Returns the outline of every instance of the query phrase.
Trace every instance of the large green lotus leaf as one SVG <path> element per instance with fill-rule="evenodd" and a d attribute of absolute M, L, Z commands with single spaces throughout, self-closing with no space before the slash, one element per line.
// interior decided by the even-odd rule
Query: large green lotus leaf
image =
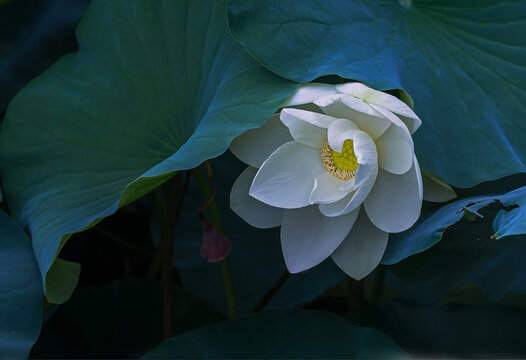
<path fill-rule="evenodd" d="M 43 294 L 41 276 L 33 253 L 30 238 L 0 209 L 0 359 L 26 358 L 31 347 L 38 337 L 42 321 L 42 310 Z"/>
<path fill-rule="evenodd" d="M 511 306 L 495 305 L 472 306 L 459 304 L 437 305 L 424 305 L 408 299 L 393 299 L 381 301 L 370 308 L 361 316 L 359 323 L 366 326 L 374 326 L 391 337 L 406 351 L 417 358 L 523 358 L 526 354 L 526 345 L 523 334 L 526 330 L 526 310 Z"/>
<path fill-rule="evenodd" d="M 389 338 L 376 329 L 356 327 L 348 323 L 337 315 L 317 311 L 291 310 L 268 310 L 236 320 L 184 333 L 168 340 L 145 355 L 144 359 L 191 358 L 240 358 L 244 359 L 267 358 L 312 358 L 316 359 L 339 358 L 408 358 L 406 354 Z"/>
<path fill-rule="evenodd" d="M 44 325 L 40 336 L 31 352 L 31 358 L 67 358 L 72 359 L 85 358 L 138 358 L 153 347 L 159 345 L 163 339 L 163 286 L 161 282 L 142 279 L 134 279 L 128 278 L 97 287 L 78 287 L 68 302 L 60 306 Z M 225 320 L 218 311 L 201 299 L 185 291 L 179 287 L 173 287 L 172 330 L 173 335 L 223 321 Z"/>
<path fill-rule="evenodd" d="M 90 0 L 19 0 L 15 1 L 7 0 L 1 0 L 2 7 L 0 11 L 0 26 L 3 30 L 0 35 L 0 113 L 4 112 L 12 98 L 25 84 L 58 60 L 60 56 L 76 50 L 74 31 L 76 25 L 87 9 Z"/>
<path fill-rule="evenodd" d="M 325 74 L 336 74 L 342 77 L 362 81 L 378 89 L 403 89 L 413 97 L 417 113 L 424 123 L 415 135 L 416 152 L 422 168 L 437 174 L 455 186 L 465 187 L 511 174 L 526 171 L 526 121 L 526 87 L 526 5 L 524 1 L 467 0 L 463 1 L 414 0 L 358 1 L 338 0 L 328 3 L 321 1 L 298 2 L 293 0 L 229 0 L 229 23 L 234 36 L 263 64 L 282 76 L 301 82 L 307 82 Z"/>
<path fill-rule="evenodd" d="M 526 295 L 526 266 L 522 256 L 526 251 L 526 186 L 502 195 L 479 196 L 457 201 L 441 208 L 429 216 L 425 216 L 409 231 L 390 237 L 388 248 L 382 261 L 388 265 L 404 260 L 387 268 L 386 285 L 410 297 L 427 302 L 436 301 L 449 292 L 465 284 L 474 283 L 479 284 L 488 300 L 495 301 L 512 291 Z M 500 209 L 496 201 L 507 207 Z"/>
<path fill-rule="evenodd" d="M 266 121 L 295 89 L 297 85 L 272 74 L 249 56 L 243 48 L 231 38 L 226 25 L 225 2 L 200 0 L 174 1 L 119 0 L 115 1 L 94 1 L 77 29 L 79 52 L 62 58 L 54 65 L 22 90 L 10 104 L 0 138 L 1 173 L 7 200 L 14 216 L 32 235 L 34 250 L 44 278 L 58 252 L 70 235 L 89 227 L 121 206 L 143 195 L 170 177 L 175 171 L 194 167 L 204 160 L 218 155 L 225 151 L 233 137 L 249 128 L 259 126 Z"/>
<path fill-rule="evenodd" d="M 216 189 L 216 198 L 221 214 L 225 234 L 229 237 L 232 243 L 232 250 L 229 256 L 234 286 L 239 310 L 242 314 L 250 312 L 257 303 L 286 269 L 282 253 L 278 228 L 270 229 L 257 229 L 247 224 L 229 208 L 230 191 L 234 182 L 246 166 L 229 152 L 211 161 Z M 196 209 L 206 200 L 195 182 L 191 180 L 184 203 L 185 211 L 181 212 L 175 236 L 174 261 L 184 287 L 205 299 L 227 314 L 228 310 L 219 265 L 211 263 L 200 257 L 199 249 L 202 241 L 202 231 Z M 312 300 L 344 278 L 345 274 L 329 259 L 318 266 L 300 274 L 291 274 L 268 303 L 267 307 L 290 307 Z"/>

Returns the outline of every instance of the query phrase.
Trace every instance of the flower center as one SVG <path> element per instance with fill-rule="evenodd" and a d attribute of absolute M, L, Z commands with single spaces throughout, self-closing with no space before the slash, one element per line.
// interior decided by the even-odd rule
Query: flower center
<path fill-rule="evenodd" d="M 337 152 L 331 149 L 328 143 L 321 149 L 321 157 L 325 168 L 330 174 L 339 179 L 344 180 L 349 180 L 355 177 L 356 171 L 358 164 L 356 156 L 354 152 L 352 140 L 346 140 L 343 145 L 342 152 Z"/>

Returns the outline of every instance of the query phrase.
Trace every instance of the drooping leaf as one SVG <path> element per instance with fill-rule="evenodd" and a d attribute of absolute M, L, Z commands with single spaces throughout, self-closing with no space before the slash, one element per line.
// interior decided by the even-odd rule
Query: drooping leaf
<path fill-rule="evenodd" d="M 356 327 L 334 314 L 312 311 L 292 310 L 268 310 L 236 320 L 184 333 L 168 340 L 145 355 L 144 359 L 177 358 L 317 358 L 404 358 L 408 356 L 393 341 L 375 329 Z"/>
<path fill-rule="evenodd" d="M 117 0 L 113 1 L 94 1 L 76 30 L 80 52 L 62 58 L 53 66 L 26 86 L 10 104 L 0 138 L 0 167 L 6 198 L 16 220 L 31 232 L 36 256 L 44 279 L 60 250 L 71 234 L 91 226 L 118 208 L 138 198 L 168 179 L 175 171 L 194 167 L 204 160 L 221 154 L 235 136 L 249 128 L 259 126 L 266 121 L 295 89 L 297 85 L 272 74 L 249 56 L 242 47 L 231 38 L 226 25 L 226 2 L 198 0 L 175 1 Z"/>
<path fill-rule="evenodd" d="M 387 264 L 396 264 L 387 268 L 386 281 L 387 285 L 408 296 L 426 302 L 435 301 L 447 293 L 467 283 L 475 283 L 481 286 L 486 296 L 494 302 L 510 291 L 526 294 L 526 266 L 520 254 L 526 251 L 525 232 L 526 186 L 502 195 L 479 196 L 463 199 L 444 206 L 437 211 L 422 217 L 413 228 L 403 233 L 391 235 L 382 263 Z M 499 210 L 499 204 L 507 206 Z"/>
<path fill-rule="evenodd" d="M 31 241 L 26 235 L 4 212 L 0 210 L 0 359 L 26 358 L 40 331 L 42 320 L 42 312 L 43 292 L 40 274 L 31 246 Z"/>
<path fill-rule="evenodd" d="M 0 0 L 2 7 L 0 14 L 0 25 L 3 30 L 0 34 L 0 113 L 4 112 L 14 95 L 28 82 L 54 63 L 61 56 L 76 50 L 74 31 L 76 25 L 87 9 L 90 0 L 24 0 L 20 1 Z"/>
<path fill-rule="evenodd" d="M 335 74 L 345 78 L 359 80 L 378 89 L 404 89 L 414 98 L 416 112 L 424 122 L 415 135 L 416 152 L 422 168 L 439 175 L 454 186 L 465 187 L 511 174 L 526 171 L 526 124 L 523 120 L 526 114 L 526 66 L 526 4 L 522 1 L 468 0 L 456 3 L 436 0 L 376 1 L 355 1 L 339 0 L 329 3 L 313 1 L 299 3 L 293 0 L 229 0 L 229 25 L 234 35 L 252 55 L 276 73 L 296 81 L 307 82 L 324 75 Z"/>
<path fill-rule="evenodd" d="M 241 313 L 248 313 L 257 303 L 286 269 L 282 254 L 279 233 L 279 228 L 265 230 L 253 228 L 236 215 L 229 207 L 230 190 L 237 177 L 247 167 L 228 152 L 211 161 L 216 189 L 216 199 L 220 209 L 225 235 L 229 237 L 232 243 L 232 250 L 229 256 L 238 305 Z M 174 263 L 180 275 L 184 287 L 206 299 L 226 314 L 227 307 L 219 265 L 210 263 L 200 257 L 199 250 L 202 239 L 202 231 L 197 213 L 198 207 L 206 200 L 195 181 L 191 181 L 184 203 L 184 210 L 180 215 L 175 236 Z M 289 307 L 312 300 L 328 288 L 337 284 L 345 275 L 330 259 L 320 265 L 302 274 L 291 274 L 268 304 L 268 307 Z M 158 223 L 152 222 L 154 226 Z"/>
<path fill-rule="evenodd" d="M 98 287 L 79 287 L 68 302 L 61 306 L 43 326 L 42 333 L 31 353 L 31 358 L 138 358 L 148 350 L 162 342 L 163 338 L 163 288 L 160 282 L 141 279 L 124 279 Z M 172 330 L 173 335 L 225 320 L 220 313 L 201 299 L 177 287 L 173 287 Z"/>
<path fill-rule="evenodd" d="M 81 269 L 81 267 L 79 263 L 68 261 L 58 258 L 57 258 L 53 266 L 48 273 L 47 277 L 48 285 L 48 301 L 57 304 L 61 304 L 68 300 L 78 283 Z"/>
<path fill-rule="evenodd" d="M 393 299 L 380 302 L 363 314 L 359 322 L 366 326 L 374 326 L 391 337 L 406 351 L 417 358 L 523 358 L 526 353 L 526 344 L 523 340 L 523 335 L 526 330 L 526 311 L 515 307 L 498 305 L 473 306 L 457 304 L 441 305 L 424 305 L 408 299 Z"/>

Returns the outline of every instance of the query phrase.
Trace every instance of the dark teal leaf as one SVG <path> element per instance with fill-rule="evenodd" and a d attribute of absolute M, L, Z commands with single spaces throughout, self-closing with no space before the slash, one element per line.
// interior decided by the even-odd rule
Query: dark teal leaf
<path fill-rule="evenodd" d="M 282 254 L 279 233 L 279 228 L 265 230 L 253 228 L 236 215 L 229 207 L 230 190 L 235 180 L 246 166 L 228 152 L 220 157 L 211 161 L 216 189 L 216 198 L 220 208 L 225 234 L 231 239 L 232 247 L 230 258 L 233 280 L 240 312 L 248 313 L 286 269 Z M 175 237 L 174 259 L 184 287 L 206 299 L 227 314 L 227 306 L 219 266 L 208 262 L 198 254 L 202 239 L 202 231 L 197 214 L 197 209 L 205 200 L 196 182 L 192 180 L 184 204 L 185 211 L 181 213 Z M 330 259 L 320 265 L 301 274 L 291 274 L 269 303 L 268 307 L 289 307 L 312 300 L 328 288 L 337 284 L 345 275 Z"/>
<path fill-rule="evenodd" d="M 40 273 L 32 249 L 30 240 L 26 235 L 4 212 L 0 210 L 0 359 L 26 358 L 40 331 L 42 320 L 42 311 L 43 293 Z"/>
<path fill-rule="evenodd" d="M 91 0 L 15 0 L 1 0 L 0 25 L 3 30 L 0 35 L 0 113 L 4 112 L 14 95 L 29 81 L 35 77 L 65 54 L 75 51 L 77 46 L 74 34 L 75 26 L 85 12 Z"/>
<path fill-rule="evenodd" d="M 185 333 L 168 340 L 145 355 L 144 359 L 175 358 L 313 358 L 319 359 L 338 358 L 406 358 L 407 356 L 393 341 L 375 329 L 355 327 L 334 314 L 315 311 L 299 310 L 268 310 L 236 320 Z"/>
<path fill-rule="evenodd" d="M 162 342 L 163 338 L 163 288 L 161 282 L 138 279 L 125 279 L 97 287 L 79 287 L 68 302 L 61 306 L 43 326 L 42 333 L 31 353 L 31 358 L 138 358 L 148 350 Z M 225 320 L 220 313 L 204 301 L 178 287 L 174 287 L 172 317 L 173 335 Z"/>
<path fill-rule="evenodd" d="M 380 302 L 362 316 L 360 323 L 366 326 L 374 326 L 391 337 L 406 351 L 418 358 L 521 358 L 526 356 L 526 344 L 522 336 L 526 330 L 526 311 L 515 307 L 496 305 L 474 306 L 454 304 L 440 306 L 436 305 L 423 305 L 407 299 L 394 299 Z"/>
<path fill-rule="evenodd" d="M 390 235 L 387 249 L 382 260 L 383 264 L 394 264 L 410 256 L 424 251 L 440 241 L 444 232 L 449 227 L 455 224 L 463 217 L 465 212 L 480 217 L 479 210 L 497 201 L 508 208 L 500 210 L 496 216 L 493 225 L 494 234 L 489 234 L 494 240 L 505 236 L 526 234 L 526 186 L 501 195 L 481 195 L 465 198 L 446 205 L 436 210 L 431 210 L 424 214 L 412 228 L 404 232 Z"/>
<path fill-rule="evenodd" d="M 266 121 L 295 89 L 298 85 L 272 74 L 250 57 L 243 48 L 231 38 L 226 25 L 226 5 L 224 1 L 188 0 L 184 1 L 100 0 L 93 2 L 76 30 L 80 52 L 61 58 L 57 63 L 27 85 L 10 104 L 0 138 L 0 167 L 6 198 L 15 219 L 31 231 L 35 252 L 44 279 L 60 250 L 71 234 L 87 228 L 166 181 L 177 170 L 192 168 L 207 159 L 223 153 L 233 138 L 246 129 L 259 126 Z"/>
<path fill-rule="evenodd" d="M 510 291 L 526 294 L 526 264 L 520 255 L 526 252 L 525 218 L 526 200 L 526 186 L 502 195 L 480 196 L 460 200 L 445 206 L 427 216 L 422 217 L 414 227 L 403 233 L 390 236 L 388 248 L 382 262 L 386 264 L 396 264 L 387 268 L 386 285 L 408 296 L 426 302 L 435 301 L 447 293 L 467 283 L 475 283 L 481 286 L 486 296 L 494 302 Z M 461 220 L 464 212 L 475 215 Z M 496 201 L 508 207 L 503 209 Z"/>
<path fill-rule="evenodd" d="M 422 168 L 437 174 L 455 186 L 468 187 L 483 181 L 492 180 L 511 174 L 526 171 L 526 124 L 523 120 L 526 113 L 526 66 L 526 3 L 522 1 L 465 0 L 460 2 L 427 0 L 354 1 L 336 0 L 328 4 L 321 1 L 298 2 L 293 0 L 229 0 L 229 22 L 231 31 L 253 56 L 276 73 L 299 82 L 307 82 L 324 75 L 335 74 L 345 78 L 358 80 L 378 89 L 404 89 L 415 99 L 415 110 L 424 123 L 415 135 L 416 152 Z"/>

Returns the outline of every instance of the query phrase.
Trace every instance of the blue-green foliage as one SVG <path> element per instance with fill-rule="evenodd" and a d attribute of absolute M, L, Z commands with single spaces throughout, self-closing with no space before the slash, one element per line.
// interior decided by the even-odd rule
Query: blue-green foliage
<path fill-rule="evenodd" d="M 386 264 L 400 263 L 388 267 L 387 284 L 406 295 L 426 302 L 435 301 L 447 293 L 467 283 L 475 283 L 482 287 L 487 298 L 494 301 L 512 291 L 526 294 L 526 264 L 521 256 L 526 250 L 526 220 L 526 187 L 522 187 L 502 195 L 481 195 L 456 201 L 428 214 L 423 216 L 414 227 L 403 233 L 390 235 L 388 246 L 382 262 Z M 506 206 L 495 215 L 495 211 L 499 204 Z"/>
<path fill-rule="evenodd" d="M 358 80 L 378 89 L 404 89 L 415 99 L 415 110 L 424 123 L 415 135 L 416 152 L 422 168 L 439 175 L 455 186 L 466 187 L 514 173 L 526 171 L 525 113 L 526 95 L 526 7 L 522 1 L 465 0 L 460 2 L 415 0 L 411 1 L 358 1 L 338 0 L 328 3 L 321 1 L 298 2 L 293 0 L 229 0 L 229 24 L 234 36 L 261 62 L 280 75 L 301 82 L 308 82 L 322 75 L 335 74 L 345 78 Z"/>
<path fill-rule="evenodd" d="M 356 327 L 336 315 L 322 312 L 290 309 L 288 310 L 268 310 L 233 321 L 196 330 L 171 338 L 145 355 L 143 359 L 174 358 L 313 358 L 338 358 L 406 358 L 407 354 L 402 350 L 389 338 L 375 329 Z"/>
<path fill-rule="evenodd" d="M 44 279 L 58 252 L 72 233 L 81 231 L 157 186 L 178 170 L 192 168 L 207 159 L 221 154 L 236 135 L 267 120 L 298 85 L 271 73 L 250 57 L 243 48 L 231 38 L 226 25 L 225 1 L 117 1 L 93 1 L 77 30 L 80 52 L 62 58 L 23 89 L 10 104 L 0 138 L 1 171 L 5 192 L 14 218 L 31 231 L 34 249 Z"/>
<path fill-rule="evenodd" d="M 0 210 L 0 359 L 12 359 L 25 358 L 33 344 L 37 339 L 42 321 L 42 312 L 43 290 L 39 270 L 32 251 L 30 239 L 25 234 L 4 212 Z"/>

